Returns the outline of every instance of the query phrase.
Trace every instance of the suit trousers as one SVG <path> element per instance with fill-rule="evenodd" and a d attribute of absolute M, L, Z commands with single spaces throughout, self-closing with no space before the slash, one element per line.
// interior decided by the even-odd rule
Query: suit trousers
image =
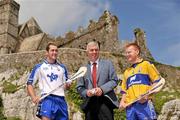
<path fill-rule="evenodd" d="M 85 120 L 114 120 L 114 117 L 112 104 L 109 99 L 103 96 L 99 96 L 101 97 L 93 96 L 95 97 L 91 97 L 88 103 L 88 106 L 85 112 Z"/>

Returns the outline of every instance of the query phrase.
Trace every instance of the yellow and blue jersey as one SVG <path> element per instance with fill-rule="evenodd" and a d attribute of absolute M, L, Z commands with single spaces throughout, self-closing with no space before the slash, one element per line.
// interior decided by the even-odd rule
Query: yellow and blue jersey
<path fill-rule="evenodd" d="M 127 104 L 138 98 L 141 95 L 145 93 L 150 89 L 152 84 L 159 81 L 160 79 L 160 75 L 156 68 L 155 67 L 151 62 L 142 60 L 141 62 L 134 64 L 124 72 L 124 76 L 121 87 L 121 92 L 122 94 L 126 94 L 126 99 L 125 101 Z"/>

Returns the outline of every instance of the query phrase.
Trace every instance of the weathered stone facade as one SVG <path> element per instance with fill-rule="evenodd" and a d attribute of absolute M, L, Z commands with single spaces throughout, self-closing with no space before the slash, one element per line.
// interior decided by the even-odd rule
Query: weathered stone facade
<path fill-rule="evenodd" d="M 19 10 L 20 6 L 15 1 L 11 0 L 1 0 L 0 3 L 0 54 L 10 53 L 15 52 L 16 47 L 17 45 L 18 29 L 18 18 Z"/>
<path fill-rule="evenodd" d="M 119 21 L 117 17 L 112 15 L 109 11 L 104 11 L 103 15 L 101 16 L 97 22 L 92 20 L 90 20 L 90 22 L 87 28 L 79 27 L 79 29 L 75 32 L 71 31 L 67 32 L 67 33 L 64 38 L 60 36 L 56 37 L 51 36 L 46 33 L 43 32 L 38 24 L 34 18 L 32 18 L 26 22 L 20 25 L 18 25 L 18 20 L 19 4 L 12 0 L 3 0 L 1 1 L 0 2 L 0 9 L 2 12 L 0 13 L 2 22 L 5 18 L 6 21 L 11 21 L 7 24 L 3 23 L 0 28 L 0 45 L 1 50 L 0 54 L 8 53 L 12 53 L 30 51 L 43 50 L 47 44 L 47 43 L 51 41 L 55 42 L 58 46 L 58 47 L 69 48 L 76 48 L 85 49 L 88 42 L 93 40 L 98 42 L 100 45 L 101 51 L 118 52 L 122 52 L 123 45 L 120 41 L 118 37 L 118 27 Z M 142 55 L 146 58 L 151 59 L 152 57 L 146 45 L 146 39 L 144 36 L 144 32 L 140 29 L 136 29 L 135 35 L 136 39 L 135 41 L 142 47 L 143 54 Z M 7 8 L 11 9 L 8 11 L 3 9 L 3 8 Z M 7 17 L 5 16 L 10 16 L 9 15 L 14 17 Z M 12 13 L 12 9 L 16 9 L 13 11 Z"/>
<path fill-rule="evenodd" d="M 40 50 L 42 51 L 35 51 L 19 53 L 0 55 L 0 93 L 2 96 L 4 107 L 4 115 L 10 117 L 16 116 L 21 118 L 23 120 L 37 120 L 37 117 L 35 116 L 36 106 L 33 105 L 29 97 L 26 92 L 25 85 L 28 75 L 32 68 L 35 64 L 40 62 L 43 59 L 45 51 Z M 86 53 L 86 51 L 82 49 L 72 48 L 59 48 L 58 60 L 61 62 L 65 64 L 68 69 L 70 75 L 76 71 L 81 65 L 86 64 L 86 63 L 88 59 Z M 168 92 L 171 90 L 180 90 L 179 82 L 180 74 L 180 70 L 164 65 L 159 64 L 157 67 L 161 74 L 162 73 L 168 73 L 165 77 L 166 81 L 166 85 L 163 91 L 167 91 Z M 115 69 L 118 75 L 122 74 L 124 70 L 128 65 L 126 61 L 124 56 L 121 55 L 123 54 L 117 54 L 109 52 L 101 52 L 101 57 L 104 58 L 108 59 L 112 61 L 115 67 Z M 74 108 L 73 109 L 74 104 L 72 101 L 68 101 L 69 107 L 70 116 L 71 120 L 81 120 L 82 118 L 82 112 L 81 114 L 78 108 L 78 110 Z M 13 93 L 9 93 L 3 92 L 4 87 L 3 84 L 5 81 L 10 82 L 15 85 L 19 87 L 17 91 Z M 177 83 L 175 84 L 171 83 L 172 79 L 173 77 L 173 81 L 177 81 Z M 117 90 L 118 92 L 121 90 Z M 165 120 L 167 119 L 162 119 Z"/>
<path fill-rule="evenodd" d="M 60 37 L 55 40 L 58 42 L 58 47 L 66 47 L 75 48 L 86 49 L 86 46 L 88 42 L 93 40 L 98 42 L 100 45 L 100 47 L 101 51 L 105 51 L 118 52 L 120 48 L 120 44 L 118 40 L 118 20 L 116 16 L 112 16 L 108 11 L 105 11 L 103 15 L 99 18 L 98 22 L 96 22 L 92 20 L 90 20 L 90 25 L 89 23 L 88 28 L 84 29 L 81 27 L 79 28 L 77 32 L 68 32 L 65 37 L 66 38 L 62 38 Z"/>
<path fill-rule="evenodd" d="M 145 31 L 141 30 L 143 29 L 137 28 L 135 30 L 134 28 L 135 41 L 141 48 L 141 54 L 143 58 L 147 58 L 151 59 L 152 57 L 152 56 L 146 44 L 146 38 Z"/>
<path fill-rule="evenodd" d="M 76 32 L 71 31 L 66 34 L 65 37 L 57 37 L 51 36 L 43 32 L 37 22 L 32 18 L 26 22 L 20 25 L 17 23 L 18 15 L 19 5 L 12 0 L 1 0 L 0 4 L 0 59 L 0 93 L 3 100 L 4 107 L 3 109 L 4 115 L 8 117 L 12 117 L 16 116 L 21 118 L 23 120 L 37 120 L 37 117 L 35 115 L 36 107 L 32 103 L 29 97 L 25 88 L 25 84 L 29 73 L 32 67 L 43 59 L 45 50 L 43 51 L 49 41 L 54 41 L 59 47 L 59 51 L 58 60 L 66 65 L 68 69 L 70 75 L 76 71 L 82 64 L 86 64 L 88 57 L 87 59 L 85 48 L 87 43 L 92 40 L 98 41 L 100 45 L 101 49 L 101 57 L 109 59 L 113 62 L 116 71 L 118 75 L 122 74 L 124 70 L 128 65 L 122 52 L 122 49 L 125 43 L 120 42 L 118 35 L 118 27 L 119 21 L 117 17 L 112 15 L 106 10 L 97 22 L 92 20 L 90 22 L 87 28 L 80 27 Z M 180 88 L 180 70 L 172 66 L 165 65 L 161 64 L 156 65 L 162 76 L 166 78 L 166 83 L 165 87 L 162 91 L 172 92 L 176 91 L 179 92 Z M 148 59 L 152 59 L 151 54 L 147 47 L 146 42 L 145 32 L 141 29 L 138 28 L 134 30 L 135 39 L 134 42 L 137 42 L 141 47 L 143 57 Z M 84 117 L 77 106 L 76 109 L 72 107 L 75 105 L 72 101 L 68 101 L 69 107 L 70 116 L 70 120 L 80 120 Z M 18 88 L 14 93 L 3 92 L 4 86 L 5 81 L 10 82 Z M 175 118 L 179 117 L 179 111 L 175 112 L 180 109 L 173 109 L 173 115 L 171 119 L 176 120 Z M 12 12 L 8 10 L 14 6 L 16 10 Z M 14 28 L 8 26 L 13 21 Z M 6 18 L 11 22 L 1 22 L 6 20 L 3 19 Z M 12 37 L 13 35 L 13 41 L 7 37 L 8 35 Z M 5 5 L 8 9 L 7 11 L 3 11 Z M 175 102 L 179 107 L 179 100 Z M 169 115 L 169 113 L 162 112 L 162 114 Z M 166 120 L 160 115 L 159 120 L 163 119 Z M 12 14 L 12 18 L 6 17 Z M 18 31 L 15 26 L 18 25 Z M 13 53 L 14 54 L 4 54 L 7 53 Z M 162 109 L 166 110 L 166 106 Z M 17 16 L 15 18 L 15 12 Z"/>
<path fill-rule="evenodd" d="M 116 16 L 112 16 L 109 11 L 105 11 L 103 15 L 99 18 L 98 22 L 92 21 L 91 19 L 87 29 L 83 29 L 82 27 L 76 32 L 71 32 L 73 31 L 68 32 L 65 36 L 65 38 L 60 37 L 60 36 L 56 38 L 54 37 L 49 37 L 49 35 L 45 33 L 43 35 L 47 37 L 41 37 L 43 32 L 37 23 L 34 18 L 32 18 L 28 21 L 22 25 L 18 25 L 18 20 L 19 4 L 12 0 L 1 0 L 0 3 L 0 10 L 3 12 L 0 12 L 1 18 L 1 23 L 0 32 L 1 54 L 7 53 L 28 51 L 41 50 L 45 48 L 46 44 L 50 41 L 55 41 L 59 47 L 81 48 L 85 49 L 87 42 L 94 40 L 99 42 L 101 47 L 101 50 L 112 51 L 117 51 L 119 47 L 118 34 L 118 20 Z M 35 44 L 36 47 L 31 48 L 30 47 Z M 28 45 L 30 46 L 27 46 L 27 40 L 28 41 Z"/>

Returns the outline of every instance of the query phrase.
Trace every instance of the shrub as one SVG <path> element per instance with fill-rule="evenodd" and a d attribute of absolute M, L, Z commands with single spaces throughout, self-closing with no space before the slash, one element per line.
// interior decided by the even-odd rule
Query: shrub
<path fill-rule="evenodd" d="M 3 92 L 6 93 L 13 93 L 17 91 L 18 89 L 17 88 L 19 87 L 15 85 L 10 82 L 5 81 L 3 84 Z"/>

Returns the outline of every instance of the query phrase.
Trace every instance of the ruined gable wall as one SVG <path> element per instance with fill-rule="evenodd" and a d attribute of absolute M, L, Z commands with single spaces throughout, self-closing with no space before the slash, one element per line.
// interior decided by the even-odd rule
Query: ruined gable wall
<path fill-rule="evenodd" d="M 118 51 L 120 43 L 119 44 L 118 35 L 118 20 L 116 16 L 112 16 L 109 12 L 105 11 L 103 15 L 99 18 L 98 22 L 96 22 L 92 20 L 90 20 L 90 23 L 86 29 L 80 28 L 79 29 L 77 32 L 73 32 L 71 31 L 66 34 L 65 38 L 59 37 L 56 40 L 57 43 L 59 47 L 78 48 L 82 49 L 86 49 L 86 46 L 88 42 L 93 40 L 98 42 L 102 51 L 109 51 L 113 52 Z"/>

